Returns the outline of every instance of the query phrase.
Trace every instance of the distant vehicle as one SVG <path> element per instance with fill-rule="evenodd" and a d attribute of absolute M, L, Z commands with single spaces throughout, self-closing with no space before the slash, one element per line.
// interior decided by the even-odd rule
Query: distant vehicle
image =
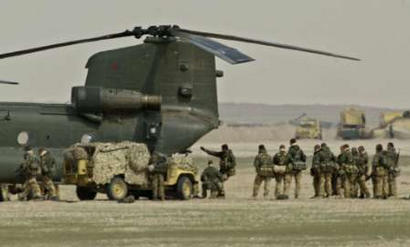
<path fill-rule="evenodd" d="M 64 164 L 64 184 L 76 185 L 76 194 L 80 200 L 92 200 L 96 198 L 97 193 L 105 193 L 110 200 L 120 200 L 129 195 L 133 195 L 137 199 L 140 197 L 146 197 L 150 198 L 152 195 L 152 188 L 149 170 L 149 166 L 150 154 L 146 145 L 132 142 L 124 142 L 120 143 L 100 143 L 78 144 L 65 151 Z M 164 183 L 166 196 L 187 200 L 197 193 L 199 183 L 198 174 L 198 168 L 193 165 L 191 158 L 182 155 L 178 155 L 168 158 L 164 157 L 165 159 L 163 168 L 166 175 Z"/>
<path fill-rule="evenodd" d="M 299 123 L 296 129 L 295 136 L 296 139 L 322 139 L 322 130 L 320 122 L 316 119 L 310 118 L 303 118 L 299 120 Z"/>
<path fill-rule="evenodd" d="M 410 139 L 410 111 L 406 111 L 402 112 L 386 112 L 381 114 L 381 121 L 379 127 L 371 131 L 371 136 L 374 138 L 389 138 L 406 139 Z"/>
<path fill-rule="evenodd" d="M 351 108 L 347 108 L 340 113 L 340 123 L 338 129 L 337 135 L 341 138 L 346 140 L 355 139 L 361 139 L 367 137 L 365 129 L 366 125 L 366 118 L 364 112 L 358 109 L 350 107 Z"/>

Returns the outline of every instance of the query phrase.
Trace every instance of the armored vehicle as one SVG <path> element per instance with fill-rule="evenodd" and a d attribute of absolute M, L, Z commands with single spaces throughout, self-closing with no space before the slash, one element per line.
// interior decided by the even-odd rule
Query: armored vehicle
<path fill-rule="evenodd" d="M 338 137 L 341 137 L 343 139 L 360 139 L 366 137 L 365 127 L 366 125 L 366 120 L 364 112 L 358 109 L 354 108 L 347 108 L 341 112 L 340 115 L 340 122 L 338 130 Z"/>
<path fill-rule="evenodd" d="M 405 111 L 403 112 L 390 112 L 382 113 L 381 118 L 380 126 L 377 128 L 372 130 L 372 138 L 389 138 L 406 139 L 410 139 L 410 111 Z"/>
<path fill-rule="evenodd" d="M 310 118 L 304 118 L 300 120 L 298 125 L 296 129 L 295 136 L 296 139 L 322 139 L 322 130 L 320 122 L 316 119 Z"/>
<path fill-rule="evenodd" d="M 120 143 L 101 143 L 75 144 L 64 152 L 63 177 L 64 184 L 76 185 L 76 191 L 77 195 L 80 200 L 92 200 L 96 198 L 97 193 L 104 193 L 112 200 L 120 200 L 131 194 L 136 198 L 152 196 L 152 191 L 149 167 L 150 154 L 146 145 L 132 142 L 122 142 Z M 167 197 L 173 197 L 185 200 L 190 199 L 196 191 L 198 187 L 198 168 L 194 166 L 191 158 L 181 155 L 176 155 L 166 159 L 166 163 L 164 172 L 165 176 L 165 189 Z"/>

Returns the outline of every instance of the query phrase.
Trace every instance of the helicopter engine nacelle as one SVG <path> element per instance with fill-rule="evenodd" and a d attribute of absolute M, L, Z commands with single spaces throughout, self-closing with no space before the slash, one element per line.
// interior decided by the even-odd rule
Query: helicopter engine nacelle
<path fill-rule="evenodd" d="M 73 105 L 78 112 L 85 113 L 92 113 L 135 112 L 143 110 L 159 111 L 161 107 L 161 96 L 146 95 L 134 90 L 115 89 L 96 87 L 84 87 L 73 87 L 71 100 Z"/>

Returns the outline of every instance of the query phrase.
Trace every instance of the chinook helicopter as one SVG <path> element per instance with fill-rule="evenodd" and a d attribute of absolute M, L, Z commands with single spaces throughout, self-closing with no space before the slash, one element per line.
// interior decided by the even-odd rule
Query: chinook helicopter
<path fill-rule="evenodd" d="M 183 29 L 177 26 L 163 25 L 145 28 L 139 27 L 121 32 L 90 38 L 60 43 L 1 54 L 0 59 L 8 58 L 67 46 L 98 41 L 129 37 L 141 38 L 147 36 L 143 43 L 134 46 L 99 52 L 90 57 L 86 65 L 88 72 L 84 86 L 73 86 L 71 94 L 71 104 L 49 104 L 4 102 L 0 103 L 0 183 L 16 183 L 16 168 L 21 161 L 23 153 L 21 147 L 28 145 L 35 147 L 46 147 L 61 160 L 63 149 L 77 142 L 118 142 L 127 140 L 147 144 L 150 150 L 169 155 L 178 152 L 184 152 L 200 138 L 220 125 L 218 110 L 216 79 L 223 76 L 223 72 L 215 68 L 215 56 L 231 64 L 239 64 L 253 61 L 254 59 L 239 51 L 216 41 L 210 38 L 249 43 L 317 54 L 344 59 L 355 60 L 359 59 L 323 51 L 229 35 Z M 60 161 L 59 173 L 55 179 L 59 179 L 62 170 Z"/>

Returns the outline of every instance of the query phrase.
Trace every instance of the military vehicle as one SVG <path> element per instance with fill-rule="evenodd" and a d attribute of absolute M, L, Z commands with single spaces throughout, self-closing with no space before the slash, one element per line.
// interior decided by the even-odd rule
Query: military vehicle
<path fill-rule="evenodd" d="M 410 139 L 410 111 L 404 111 L 402 112 L 397 111 L 393 112 L 386 112 L 381 114 L 380 127 L 376 128 L 371 131 L 371 136 L 374 138 L 389 138 L 406 139 Z"/>
<path fill-rule="evenodd" d="M 97 192 L 104 193 L 112 200 L 119 200 L 123 199 L 130 194 L 137 198 L 143 196 L 148 197 L 152 197 L 152 189 L 150 181 L 150 175 L 149 166 L 150 154 L 146 145 L 130 142 L 122 142 L 120 143 L 99 143 L 77 144 L 65 151 L 64 166 L 64 174 L 63 178 L 64 184 L 76 185 L 76 191 L 77 195 L 80 200 L 92 200 L 96 197 Z M 165 174 L 165 179 L 164 184 L 167 197 L 175 197 L 184 200 L 190 199 L 193 195 L 198 193 L 199 184 L 198 175 L 198 168 L 193 165 L 192 159 L 183 155 L 178 155 L 166 159 Z"/>
<path fill-rule="evenodd" d="M 321 140 L 322 138 L 322 130 L 321 125 L 319 120 L 311 118 L 305 117 L 301 119 L 300 118 L 298 126 L 296 127 L 295 136 L 296 139 L 317 139 Z"/>
<path fill-rule="evenodd" d="M 269 42 L 236 36 L 183 29 L 177 26 L 164 25 L 145 28 L 139 27 L 121 32 L 90 38 L 60 43 L 1 54 L 0 59 L 8 58 L 77 44 L 128 37 L 140 38 L 148 35 L 143 44 L 101 52 L 91 56 L 86 65 L 88 72 L 84 86 L 74 86 L 71 90 L 71 104 L 49 104 L 4 102 L 0 104 L 0 183 L 17 183 L 15 170 L 22 157 L 22 146 L 47 147 L 62 162 L 62 150 L 80 141 L 103 142 L 133 141 L 146 144 L 151 152 L 155 151 L 168 155 L 178 152 L 184 152 L 201 137 L 219 126 L 216 79 L 223 76 L 223 72 L 216 69 L 215 56 L 232 64 L 246 63 L 255 60 L 236 49 L 229 47 L 209 38 L 243 42 L 305 52 L 350 60 L 360 60 L 356 58 L 274 42 Z M 62 170 L 61 164 L 55 180 L 61 178 Z"/>
<path fill-rule="evenodd" d="M 359 139 L 364 138 L 366 137 L 366 133 L 365 129 L 366 125 L 366 120 L 364 112 L 358 109 L 351 107 L 344 109 L 340 114 L 340 123 L 338 129 L 337 135 L 343 139 L 347 140 L 354 139 Z"/>

